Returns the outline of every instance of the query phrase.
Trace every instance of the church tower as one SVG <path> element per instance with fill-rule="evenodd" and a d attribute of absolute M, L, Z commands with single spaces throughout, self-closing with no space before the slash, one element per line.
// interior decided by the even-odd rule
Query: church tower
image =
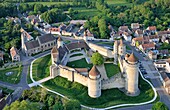
<path fill-rule="evenodd" d="M 114 45 L 114 51 L 113 49 L 114 53 L 114 64 L 117 64 L 118 60 L 118 42 L 119 41 L 115 40 Z"/>
<path fill-rule="evenodd" d="M 59 35 L 57 42 L 57 48 L 61 47 L 59 46 L 63 47 L 63 41 Z"/>
<path fill-rule="evenodd" d="M 124 56 L 126 53 L 126 45 L 123 44 L 123 40 L 121 38 L 120 42 L 119 47 L 118 49 L 119 53 L 120 56 Z"/>
<path fill-rule="evenodd" d="M 93 98 L 97 98 L 101 96 L 101 75 L 99 71 L 97 69 L 95 65 L 94 65 L 90 71 L 89 73 L 88 82 L 88 95 Z"/>
<path fill-rule="evenodd" d="M 124 61 L 127 63 L 123 66 L 126 66 L 125 70 L 126 74 L 126 82 L 125 89 L 127 90 L 127 94 L 131 96 L 135 96 L 139 94 L 140 92 L 139 88 L 138 87 L 138 80 L 139 76 L 138 67 L 138 62 L 136 58 L 133 53 L 126 59 L 128 60 Z"/>
<path fill-rule="evenodd" d="M 56 46 L 54 46 L 51 51 L 51 54 L 52 64 L 59 63 L 59 54 L 58 50 Z"/>

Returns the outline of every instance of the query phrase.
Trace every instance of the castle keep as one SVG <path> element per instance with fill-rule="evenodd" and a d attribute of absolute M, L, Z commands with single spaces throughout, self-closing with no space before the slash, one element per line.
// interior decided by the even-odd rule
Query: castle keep
<path fill-rule="evenodd" d="M 87 40 L 83 41 L 73 42 L 66 45 L 59 36 L 58 38 L 56 47 L 55 45 L 51 51 L 52 66 L 51 64 L 50 69 L 50 75 L 54 78 L 58 76 L 59 76 L 63 77 L 72 82 L 77 82 L 83 85 L 88 87 L 88 95 L 93 98 L 96 98 L 101 96 L 103 90 L 114 88 L 118 88 L 124 91 L 127 95 L 131 96 L 135 96 L 139 94 L 140 92 L 139 88 L 138 87 L 138 79 L 139 75 L 138 70 L 138 61 L 134 55 L 133 53 L 129 55 L 130 54 L 126 54 L 126 45 L 124 45 L 122 40 L 116 40 L 114 43 L 114 50 L 112 51 L 99 46 L 88 42 Z M 106 58 L 114 58 L 114 63 L 116 64 L 120 63 L 120 67 L 121 73 L 119 73 L 110 78 L 104 77 L 103 73 L 100 68 L 101 67 L 94 65 L 89 71 L 88 68 L 73 68 L 66 66 L 67 62 L 77 60 L 83 58 L 85 58 L 88 63 L 90 63 L 89 58 L 86 54 L 91 55 L 91 53 L 97 51 Z M 74 53 L 80 53 L 80 51 L 84 55 L 80 57 L 70 58 L 71 55 L 74 55 Z"/>

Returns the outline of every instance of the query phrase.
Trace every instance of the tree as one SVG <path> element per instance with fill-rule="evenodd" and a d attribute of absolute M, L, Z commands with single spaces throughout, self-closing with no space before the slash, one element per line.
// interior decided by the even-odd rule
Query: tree
<path fill-rule="evenodd" d="M 158 102 L 156 103 L 152 106 L 152 110 L 168 110 L 168 107 L 162 102 Z"/>
<path fill-rule="evenodd" d="M 102 65 L 104 63 L 104 59 L 102 55 L 97 52 L 95 54 L 94 52 L 91 58 L 91 62 L 94 64 L 92 65 Z"/>
<path fill-rule="evenodd" d="M 66 102 L 64 106 L 64 110 L 81 110 L 80 102 L 76 100 L 70 100 Z"/>

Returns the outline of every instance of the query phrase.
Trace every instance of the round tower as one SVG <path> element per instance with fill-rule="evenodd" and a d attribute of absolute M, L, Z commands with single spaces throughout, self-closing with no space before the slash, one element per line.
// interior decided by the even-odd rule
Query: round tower
<path fill-rule="evenodd" d="M 127 58 L 126 62 L 126 66 L 125 64 L 126 68 L 126 76 L 127 74 L 126 78 L 126 82 L 125 89 L 127 90 L 127 94 L 131 96 L 135 96 L 139 94 L 140 92 L 138 86 L 138 79 L 139 75 L 138 70 L 138 62 L 136 58 L 133 53 Z"/>
<path fill-rule="evenodd" d="M 96 98 L 101 96 L 101 75 L 99 71 L 97 69 L 95 65 L 94 65 L 90 71 L 89 73 L 88 84 L 88 95 L 93 98 Z"/>
<path fill-rule="evenodd" d="M 120 42 L 119 47 L 118 51 L 119 49 L 119 55 L 122 56 L 126 54 L 126 45 L 123 44 L 123 40 L 121 38 Z"/>
<path fill-rule="evenodd" d="M 57 46 L 59 49 L 60 46 L 63 47 L 63 41 L 59 35 L 57 42 Z"/>
<path fill-rule="evenodd" d="M 114 45 L 113 49 L 114 48 L 113 52 L 114 50 L 114 64 L 117 64 L 118 58 L 118 42 L 119 41 L 115 40 Z"/>
<path fill-rule="evenodd" d="M 59 54 L 58 50 L 56 46 L 54 46 L 51 51 L 51 54 L 52 64 L 59 63 Z"/>

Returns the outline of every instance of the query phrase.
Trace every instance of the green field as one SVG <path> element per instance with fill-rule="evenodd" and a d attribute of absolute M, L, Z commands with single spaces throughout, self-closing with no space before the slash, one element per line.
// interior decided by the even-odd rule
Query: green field
<path fill-rule="evenodd" d="M 150 85 L 140 78 L 139 85 L 140 90 L 140 94 L 139 96 L 131 97 L 126 95 L 118 89 L 114 89 L 104 90 L 102 91 L 102 95 L 98 98 L 91 98 L 89 97 L 87 91 L 88 93 L 87 87 L 84 86 L 80 84 L 75 82 L 71 82 L 64 78 L 60 77 L 56 77 L 56 78 L 51 80 L 44 83 L 42 84 L 46 87 L 50 89 L 60 93 L 68 97 L 69 98 L 79 100 L 81 104 L 92 107 L 106 107 L 115 105 L 119 104 L 132 103 L 138 103 L 147 101 L 151 100 L 154 96 L 154 93 L 150 86 Z"/>
<path fill-rule="evenodd" d="M 66 3 L 72 4 L 72 2 L 27 2 L 25 3 L 32 4 L 41 4 L 49 6 L 51 5 L 62 4 L 68 4 Z"/>
<path fill-rule="evenodd" d="M 114 6 L 132 6 L 134 4 L 126 2 L 126 0 L 104 0 L 109 4 L 107 5 Z"/>
<path fill-rule="evenodd" d="M 6 82 L 10 83 L 15 84 L 19 83 L 21 75 L 22 70 L 22 66 L 18 66 L 20 67 L 15 67 L 7 69 L 0 70 L 0 80 Z M 12 72 L 14 73 L 8 76 L 5 74 L 8 72 Z"/>
<path fill-rule="evenodd" d="M 113 64 L 114 63 L 105 63 L 104 65 L 105 67 L 108 78 L 109 78 L 120 72 L 120 70 L 118 66 Z"/>
<path fill-rule="evenodd" d="M 33 83 L 32 82 L 32 80 L 30 78 L 30 65 L 28 68 L 27 80 L 27 84 Z"/>
<path fill-rule="evenodd" d="M 84 7 L 76 7 L 71 9 L 74 9 L 72 10 L 78 11 L 78 14 L 76 14 L 72 17 L 75 19 L 77 18 L 78 19 L 80 17 L 86 17 L 84 18 L 88 17 L 92 17 L 98 15 L 100 12 L 96 9 L 88 9 Z"/>
<path fill-rule="evenodd" d="M 85 58 L 82 59 L 70 62 L 67 63 L 67 66 L 74 68 L 87 68 L 87 66 L 90 70 L 91 69 L 93 65 L 92 64 L 88 64 L 85 59 Z"/>
<path fill-rule="evenodd" d="M 49 68 L 51 64 L 51 55 L 47 55 L 47 56 L 37 59 L 33 64 L 32 72 L 33 76 L 33 79 L 37 81 L 38 80 L 40 80 L 49 76 L 50 74 L 50 69 Z"/>

